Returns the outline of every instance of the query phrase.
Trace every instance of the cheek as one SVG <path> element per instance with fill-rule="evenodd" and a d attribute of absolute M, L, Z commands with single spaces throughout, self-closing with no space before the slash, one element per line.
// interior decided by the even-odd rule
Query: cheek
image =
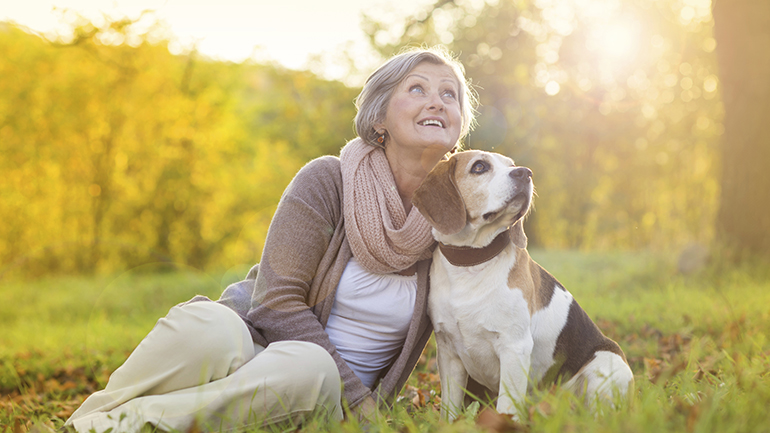
<path fill-rule="evenodd" d="M 392 98 L 389 104 L 386 115 L 387 118 L 390 119 L 391 123 L 401 121 L 407 117 L 410 111 L 411 107 L 410 101 L 405 98 Z"/>
<path fill-rule="evenodd" d="M 457 131 L 458 137 L 461 129 L 463 120 L 459 107 L 453 107 L 449 113 L 450 119 L 454 127 Z"/>
<path fill-rule="evenodd" d="M 462 113 L 459 106 L 455 104 L 450 111 L 450 115 L 454 118 L 453 119 L 459 122 L 462 122 Z"/>

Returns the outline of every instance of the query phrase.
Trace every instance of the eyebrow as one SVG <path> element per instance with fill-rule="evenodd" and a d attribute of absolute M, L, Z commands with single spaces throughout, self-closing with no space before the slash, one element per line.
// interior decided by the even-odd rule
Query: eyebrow
<path fill-rule="evenodd" d="M 455 85 L 459 85 L 456 79 L 454 78 L 445 77 L 440 79 L 440 82 L 450 82 Z M 415 73 L 411 73 L 405 78 L 416 77 L 420 78 L 426 81 L 431 81 L 426 77 L 425 76 Z"/>

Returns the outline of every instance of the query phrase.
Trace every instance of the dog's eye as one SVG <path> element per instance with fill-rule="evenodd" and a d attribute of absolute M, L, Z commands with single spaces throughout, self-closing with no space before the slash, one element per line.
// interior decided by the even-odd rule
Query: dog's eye
<path fill-rule="evenodd" d="M 480 160 L 475 162 L 471 168 L 471 173 L 474 174 L 480 174 L 485 172 L 489 170 L 489 166 L 486 161 Z"/>

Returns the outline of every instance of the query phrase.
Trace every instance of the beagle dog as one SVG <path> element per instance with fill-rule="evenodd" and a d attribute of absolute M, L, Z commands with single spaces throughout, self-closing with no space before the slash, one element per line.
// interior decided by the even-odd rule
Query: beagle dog
<path fill-rule="evenodd" d="M 633 386 L 633 374 L 620 347 L 603 334 L 565 288 L 549 273 L 529 257 L 522 221 L 530 206 L 534 189 L 531 169 L 515 166 L 512 160 L 500 154 L 478 151 L 465 151 L 439 163 L 427 176 L 413 196 L 412 202 L 433 227 L 433 234 L 438 242 L 430 272 L 431 285 L 428 306 L 436 337 L 442 402 L 441 417 L 452 421 L 462 408 L 470 377 L 497 397 L 496 410 L 515 418 L 528 388 L 540 383 L 558 382 L 582 396 L 592 408 L 597 399 L 613 401 L 614 396 L 626 396 Z"/>

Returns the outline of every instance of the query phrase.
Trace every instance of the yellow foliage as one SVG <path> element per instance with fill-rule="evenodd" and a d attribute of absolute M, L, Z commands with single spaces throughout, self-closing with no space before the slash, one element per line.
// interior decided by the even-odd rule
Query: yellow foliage
<path fill-rule="evenodd" d="M 225 268 L 259 261 L 263 239 L 273 211 L 284 188 L 298 168 L 308 160 L 325 153 L 336 153 L 352 130 L 354 90 L 334 82 L 323 81 L 308 73 L 281 70 L 266 66 L 209 61 L 194 54 L 171 56 L 163 42 L 135 33 L 130 22 L 106 23 L 102 29 L 81 21 L 73 31 L 75 38 L 68 43 L 50 43 L 8 24 L 0 24 L 0 152 L 0 221 L 0 273 L 34 276 L 60 272 L 112 271 L 134 267 L 146 262 L 169 261 L 199 268 Z M 104 40 L 116 41 L 115 34 L 142 43 L 105 45 Z"/>

